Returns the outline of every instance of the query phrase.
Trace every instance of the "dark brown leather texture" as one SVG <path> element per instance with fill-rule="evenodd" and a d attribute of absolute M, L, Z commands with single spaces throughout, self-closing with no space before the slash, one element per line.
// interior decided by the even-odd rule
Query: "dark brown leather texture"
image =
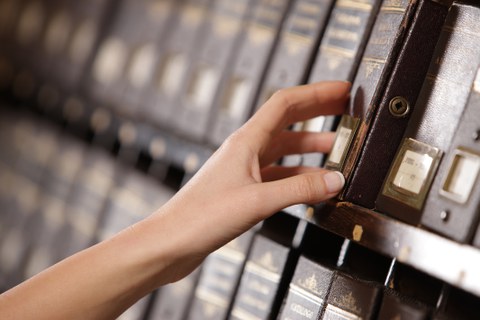
<path fill-rule="evenodd" d="M 445 153 L 449 148 L 462 114 L 466 105 L 476 71 L 480 61 L 480 27 L 477 20 L 480 15 L 480 8 L 462 4 L 454 4 L 451 8 L 431 62 L 428 73 L 409 123 L 406 129 L 404 137 L 411 138 L 436 148 Z M 379 194 L 376 204 L 378 210 L 413 224 L 418 224 L 421 217 L 421 210 L 400 204 L 395 199 Z M 442 162 L 449 161 L 444 158 Z"/>
<path fill-rule="evenodd" d="M 373 101 L 372 105 L 378 105 L 378 109 L 372 108 L 365 117 L 365 123 L 369 129 L 348 186 L 344 192 L 343 199 L 373 209 L 376 198 L 400 143 L 422 86 L 436 44 L 446 17 L 449 8 L 432 1 L 420 1 L 412 21 L 398 57 L 393 64 L 393 71 L 381 97 L 378 101 Z M 407 101 L 411 111 L 404 116 L 398 117 L 390 112 L 390 102 L 396 97 L 402 97 Z"/>

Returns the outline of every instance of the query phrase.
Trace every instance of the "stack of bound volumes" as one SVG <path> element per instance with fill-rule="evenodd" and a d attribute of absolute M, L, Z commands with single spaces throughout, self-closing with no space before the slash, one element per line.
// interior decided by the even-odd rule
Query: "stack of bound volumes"
<path fill-rule="evenodd" d="M 253 319 L 477 319 L 480 295 L 480 3 L 474 0 L 62 0 L 0 0 L 0 290 L 4 291 L 62 259 L 109 237 L 143 218 L 165 203 L 201 166 L 220 144 L 247 120 L 275 92 L 286 87 L 326 80 L 352 81 L 351 99 L 343 116 L 320 117 L 292 125 L 291 131 L 336 131 L 334 146 L 329 155 L 313 153 L 283 157 L 282 166 L 321 166 L 342 172 L 346 178 L 345 188 L 335 200 L 313 206 L 301 204 L 286 208 L 210 255 L 197 270 L 181 281 L 162 287 L 134 305 L 118 319 L 152 320 Z"/>

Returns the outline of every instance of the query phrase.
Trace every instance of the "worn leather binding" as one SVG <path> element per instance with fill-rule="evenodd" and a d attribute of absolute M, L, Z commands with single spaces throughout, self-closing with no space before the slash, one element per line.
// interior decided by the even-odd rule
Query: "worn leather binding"
<path fill-rule="evenodd" d="M 439 155 L 448 151 L 466 105 L 480 60 L 480 44 L 478 20 L 479 8 L 467 4 L 455 3 L 451 8 L 439 40 L 416 106 L 405 133 L 405 141 L 400 148 L 376 202 L 376 206 L 378 210 L 413 224 L 419 224 L 424 201 L 434 176 L 436 164 L 439 160 Z M 405 183 L 395 166 L 395 162 L 404 166 L 402 170 L 415 168 L 406 162 L 416 159 L 419 160 L 419 156 L 432 163 L 421 173 L 411 177 L 409 186 L 400 184 Z M 422 151 L 418 152 L 410 147 L 414 144 L 428 150 L 437 150 L 438 156 Z M 437 186 L 431 193 L 432 198 L 440 191 Z M 411 152 L 402 159 L 402 151 Z M 448 157 L 441 162 L 449 162 Z M 465 218 L 462 209 L 461 219 Z M 431 216 L 425 218 L 431 222 Z M 460 228 L 452 232 L 460 232 Z M 396 188 L 398 192 L 392 192 Z"/>
<path fill-rule="evenodd" d="M 218 98 L 214 103 L 212 116 L 209 121 L 209 129 L 207 136 L 209 143 L 216 146 L 220 145 L 231 132 L 242 124 L 249 115 L 258 94 L 259 88 L 263 80 L 277 41 L 278 35 L 291 1 L 287 0 L 280 0 L 273 3 L 268 0 L 259 0 L 246 27 L 236 56 L 229 71 L 220 85 Z"/>
<path fill-rule="evenodd" d="M 202 265 L 199 281 L 196 287 L 194 297 L 191 303 L 187 318 L 193 320 L 226 319 L 228 315 L 230 304 L 232 303 L 235 291 L 241 275 L 254 233 L 253 231 L 249 231 L 209 255 Z"/>
<path fill-rule="evenodd" d="M 336 151 L 341 153 L 342 157 L 330 155 L 326 164 L 328 168 L 342 170 L 347 180 L 346 186 L 339 198 L 370 208 L 374 208 L 374 203 L 397 147 L 401 140 L 410 115 L 418 95 L 449 7 L 448 3 L 440 3 L 432 0 L 410 1 L 400 1 L 386 0 L 382 6 L 368 43 L 352 88 L 352 98 L 348 110 L 348 116 L 343 116 L 342 121 L 348 120 L 352 123 L 346 127 L 341 120 L 333 152 L 340 145 L 336 142 L 345 141 L 345 149 Z M 349 136 L 352 140 L 345 139 L 345 132 Z M 396 96 L 401 100 L 393 100 Z"/>
<path fill-rule="evenodd" d="M 172 119 L 180 94 L 181 89 L 186 80 L 188 64 L 194 59 L 198 52 L 197 48 L 201 46 L 206 37 L 206 22 L 211 6 L 212 0 L 183 0 L 178 11 L 174 11 L 175 15 L 170 31 L 160 45 L 157 62 L 154 68 L 154 73 L 150 82 L 144 88 L 142 104 L 140 112 L 142 117 L 148 119 L 151 124 L 155 126 L 159 126 L 166 129 L 172 129 Z"/>
<path fill-rule="evenodd" d="M 381 305 L 377 319 L 380 320 L 406 319 L 413 320 L 425 320 L 430 319 L 431 310 L 426 306 L 413 300 L 401 295 L 394 291 L 389 289 L 385 289 L 384 292 Z"/>
<path fill-rule="evenodd" d="M 308 78 L 309 73 L 318 48 L 319 42 L 323 35 L 334 2 L 330 0 L 318 0 L 314 1 L 300 0 L 294 3 L 286 20 L 280 35 L 279 43 L 272 58 L 271 66 L 269 68 L 258 99 L 256 109 L 260 107 L 274 92 L 286 87 L 305 83 Z"/>
<path fill-rule="evenodd" d="M 244 0 L 240 1 L 216 0 L 211 9 L 211 15 L 207 22 L 206 31 L 208 35 L 203 43 L 197 48 L 198 52 L 196 57 L 189 66 L 185 83 L 182 87 L 181 96 L 175 108 L 175 115 L 172 119 L 176 130 L 194 140 L 202 141 L 208 129 L 208 123 L 218 91 L 219 85 L 224 79 L 235 57 L 235 53 L 238 49 L 240 37 L 244 31 L 246 23 L 252 7 L 256 6 L 257 0 Z"/>
<path fill-rule="evenodd" d="M 155 3 L 148 1 L 124 0 L 119 3 L 115 17 L 108 27 L 99 46 L 96 56 L 92 64 L 88 80 L 85 84 L 87 92 L 97 105 L 106 106 L 133 119 L 138 116 L 138 101 L 134 101 L 142 96 L 136 93 L 149 81 L 157 53 L 157 41 L 165 22 L 169 21 L 170 13 L 173 7 L 169 1 Z M 126 91 L 130 97 L 125 101 Z"/>
<path fill-rule="evenodd" d="M 444 159 L 440 165 L 429 194 L 426 200 L 421 224 L 453 239 L 464 242 L 470 242 L 478 225 L 480 198 L 479 176 L 480 162 L 480 146 L 479 142 L 480 116 L 480 68 L 468 102 L 463 113 L 461 120 L 448 150 L 445 154 Z M 477 16 L 480 17 L 480 9 Z"/>
<path fill-rule="evenodd" d="M 331 282 L 333 277 L 334 271 L 302 256 L 299 260 L 289 287 L 288 294 L 286 298 L 285 303 L 278 319 L 289 319 L 293 320 L 302 319 L 317 319 L 320 315 L 326 299 Z"/>
<path fill-rule="evenodd" d="M 374 319 L 382 291 L 380 285 L 373 282 L 356 279 L 345 273 L 341 272 L 337 272 L 334 277 L 332 283 L 327 299 L 327 304 L 322 319 Z"/>
<path fill-rule="evenodd" d="M 320 47 L 309 77 L 308 83 L 333 80 L 353 81 L 357 70 L 379 8 L 381 4 L 381 0 L 358 0 L 354 1 L 346 0 L 341 0 L 336 2 L 330 17 L 324 36 L 321 41 Z M 302 130 L 323 131 L 331 131 L 337 122 L 335 116 L 320 117 L 313 121 L 308 121 L 302 124 Z M 317 167 L 323 165 L 324 159 L 324 154 L 316 153 L 307 154 L 302 157 L 302 165 Z M 310 122 L 317 122 L 310 128 Z"/>
<path fill-rule="evenodd" d="M 274 301 L 287 261 L 289 253 L 289 248 L 274 241 L 262 235 L 257 235 L 254 240 L 250 255 L 245 267 L 232 309 L 231 315 L 231 319 L 242 319 L 248 316 L 263 319 L 268 319 L 271 314 Z"/>

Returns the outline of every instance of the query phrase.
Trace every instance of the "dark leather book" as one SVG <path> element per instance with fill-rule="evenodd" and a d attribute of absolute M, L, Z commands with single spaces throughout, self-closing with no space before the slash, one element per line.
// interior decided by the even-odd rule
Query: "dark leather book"
<path fill-rule="evenodd" d="M 191 274 L 177 282 L 163 286 L 157 290 L 149 316 L 146 318 L 149 320 L 182 320 L 184 319 L 189 308 L 191 299 L 192 299 L 196 284 L 198 280 L 199 269 L 195 269 Z"/>
<path fill-rule="evenodd" d="M 245 234 L 233 240 L 225 246 L 210 254 L 202 264 L 200 275 L 195 291 L 194 297 L 191 303 L 187 318 L 192 320 L 203 319 L 226 319 L 244 266 L 254 233 L 254 231 L 247 231 Z"/>
<path fill-rule="evenodd" d="M 66 257 L 86 248 L 92 245 L 94 241 L 95 234 L 99 226 L 104 208 L 107 204 L 110 193 L 117 181 L 117 166 L 111 156 L 102 150 L 90 147 L 87 152 L 80 171 L 76 178 L 67 202 L 68 208 L 66 212 L 67 225 L 60 240 L 65 244 L 61 257 Z"/>
<path fill-rule="evenodd" d="M 361 58 L 363 53 L 379 8 L 381 4 L 382 0 L 370 0 L 348 1 L 341 0 L 336 2 L 334 7 L 323 37 L 308 80 L 309 83 L 332 80 L 353 81 Z M 298 130 L 312 131 L 314 132 L 334 130 L 339 117 L 329 116 L 322 116 L 302 123 Z M 301 165 L 318 167 L 323 165 L 325 155 L 318 153 L 312 153 L 303 155 Z"/>
<path fill-rule="evenodd" d="M 376 206 L 378 210 L 412 224 L 419 224 L 424 202 L 442 155 L 449 149 L 462 114 L 465 109 L 475 75 L 480 63 L 479 28 L 477 21 L 480 12 L 480 8 L 465 4 L 455 3 L 451 8 L 440 38 L 417 104 L 413 112 L 404 136 L 376 202 Z"/>
<path fill-rule="evenodd" d="M 374 319 L 376 315 L 377 310 L 382 291 L 380 285 L 374 282 L 367 281 L 356 279 L 345 273 L 341 272 L 337 272 L 333 279 L 326 303 L 326 307 L 324 312 L 322 318 L 326 320 L 332 319 Z"/>
<path fill-rule="evenodd" d="M 256 108 L 260 107 L 272 94 L 280 89 L 304 83 L 307 81 L 308 77 L 313 61 L 318 49 L 319 42 L 322 37 L 334 2 L 330 0 L 317 0 L 313 1 L 303 0 L 299 0 L 294 2 L 287 16 L 284 27 L 282 28 L 279 40 L 264 82 L 263 81 Z"/>
<path fill-rule="evenodd" d="M 116 111 L 129 117 L 134 117 L 138 115 L 138 106 L 132 103 L 131 99 L 137 95 L 135 90 L 143 88 L 149 80 L 156 61 L 157 42 L 165 23 L 170 18 L 169 11 L 173 6 L 168 2 L 164 1 L 159 2 L 128 0 L 122 0 L 117 6 L 109 25 L 105 31 L 91 66 L 90 74 L 84 83 L 88 95 L 99 105 L 109 107 Z M 127 90 L 132 97 L 125 101 L 125 94 Z"/>
<path fill-rule="evenodd" d="M 425 306 L 411 299 L 409 299 L 399 294 L 394 291 L 389 289 L 385 289 L 379 313 L 377 319 L 380 320 L 425 320 L 430 319 L 431 310 Z"/>
<path fill-rule="evenodd" d="M 299 227 L 298 220 L 293 217 L 280 213 L 265 221 L 259 233 L 255 235 L 247 261 L 241 277 L 240 283 L 235 296 L 229 319 L 243 319 L 247 318 L 264 319 L 272 319 L 276 316 L 278 312 L 293 271 L 293 265 L 298 257 L 297 251 L 293 249 L 295 236 Z"/>
<path fill-rule="evenodd" d="M 59 146 L 54 155 L 50 160 L 43 177 L 43 186 L 42 195 L 36 216 L 31 218 L 30 225 L 30 239 L 29 256 L 25 266 L 25 272 L 26 278 L 29 278 L 59 261 L 64 250 L 65 243 L 58 238 L 67 225 L 67 220 L 66 213 L 68 210 L 67 200 L 73 186 L 78 173 L 80 171 L 85 151 L 84 145 L 77 141 L 66 137 L 62 137 L 59 142 Z"/>
<path fill-rule="evenodd" d="M 108 239 L 120 231 L 148 216 L 165 203 L 173 196 L 173 191 L 169 188 L 152 179 L 151 179 L 139 172 L 120 167 L 117 172 L 123 172 L 123 176 L 119 177 L 120 180 L 110 194 L 110 200 L 105 209 L 105 211 L 102 215 L 102 220 L 96 235 L 96 241 L 102 241 Z"/>
<path fill-rule="evenodd" d="M 293 320 L 308 319 L 317 319 L 320 315 L 325 302 L 328 291 L 333 277 L 334 271 L 331 269 L 306 258 L 302 256 L 299 260 L 295 269 L 295 272 L 289 286 L 288 294 L 284 305 L 278 319 L 289 319 Z"/>
<path fill-rule="evenodd" d="M 211 145 L 219 146 L 233 130 L 241 125 L 249 115 L 250 111 L 256 100 L 260 86 L 265 76 L 265 72 L 271 61 L 278 35 L 291 1 L 287 0 L 270 1 L 266 0 L 259 0 L 253 10 L 240 42 L 239 48 L 231 67 L 220 85 L 217 99 L 214 103 L 213 112 L 208 125 L 210 129 L 207 133 L 207 139 Z"/>
<path fill-rule="evenodd" d="M 239 1 L 215 0 L 210 11 L 211 16 L 206 23 L 206 31 L 208 35 L 202 45 L 197 48 L 197 56 L 189 65 L 185 80 L 172 120 L 176 131 L 196 141 L 202 141 L 208 129 L 208 123 L 216 98 L 219 93 L 218 87 L 225 79 L 240 44 L 240 40 L 252 9 L 256 4 L 257 0 L 245 0 Z"/>
<path fill-rule="evenodd" d="M 154 125 L 169 129 L 173 129 L 172 117 L 176 117 L 175 112 L 180 96 L 182 89 L 185 84 L 189 64 L 194 60 L 203 44 L 207 39 L 207 24 L 208 24 L 212 0 L 185 0 L 180 3 L 179 9 L 172 12 L 175 16 L 171 25 L 169 31 L 164 40 L 159 44 L 158 57 L 154 69 L 154 73 L 150 82 L 146 85 L 141 103 L 141 117 Z"/>
<path fill-rule="evenodd" d="M 445 286 L 443 294 L 443 298 L 435 313 L 432 317 L 433 320 L 445 320 L 452 319 L 473 320 L 478 318 L 478 297 L 472 294 L 456 288 L 448 286 Z"/>
<path fill-rule="evenodd" d="M 51 14 L 48 20 L 43 40 L 43 45 L 39 49 L 45 52 L 46 57 L 45 66 L 46 74 L 41 74 L 45 83 L 39 90 L 39 103 L 47 110 L 53 108 L 51 98 L 64 92 L 75 93 L 84 75 L 88 65 L 93 56 L 104 26 L 113 7 L 112 1 L 108 0 L 94 1 L 95 0 L 81 1 L 69 0 L 67 1 L 53 1 L 51 8 Z"/>
<path fill-rule="evenodd" d="M 386 0 L 381 7 L 352 87 L 352 97 L 346 113 L 340 121 L 334 146 L 326 162 L 326 168 L 342 171 L 347 181 L 346 186 L 339 198 L 373 209 L 375 201 L 398 145 L 399 145 L 426 75 L 431 58 L 449 7 L 448 1 L 442 2 L 429 0 L 415 1 L 404 0 L 400 1 Z"/>
<path fill-rule="evenodd" d="M 5 289 L 12 287 L 25 280 L 24 267 L 29 255 L 29 252 L 36 235 L 40 232 L 42 221 L 40 213 L 40 207 L 45 184 L 45 172 L 52 155 L 57 151 L 58 145 L 57 132 L 50 127 L 38 122 L 22 113 L 16 113 L 2 114 L 2 138 L 6 139 L 5 146 L 2 150 L 2 165 L 7 173 L 6 180 L 2 180 L 5 190 L 9 192 L 3 217 L 8 219 L 7 223 L 3 224 L 2 241 L 0 245 L 0 274 L 0 286 Z"/>
<path fill-rule="evenodd" d="M 459 124 L 455 132 L 450 146 L 445 154 L 433 181 L 431 190 L 426 199 L 422 217 L 421 224 L 442 234 L 461 242 L 470 242 L 478 225 L 478 208 L 480 204 L 480 190 L 479 186 L 480 156 L 479 136 L 480 120 L 479 108 L 480 104 L 480 72 L 477 70 L 477 76 L 470 94 L 469 100 L 464 110 Z"/>

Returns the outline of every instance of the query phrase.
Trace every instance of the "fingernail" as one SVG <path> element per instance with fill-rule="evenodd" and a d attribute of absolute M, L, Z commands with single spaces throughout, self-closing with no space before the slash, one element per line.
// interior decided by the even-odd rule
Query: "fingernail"
<path fill-rule="evenodd" d="M 338 171 L 333 171 L 326 173 L 323 177 L 328 193 L 338 193 L 343 187 L 345 183 L 345 179 L 342 173 Z"/>

